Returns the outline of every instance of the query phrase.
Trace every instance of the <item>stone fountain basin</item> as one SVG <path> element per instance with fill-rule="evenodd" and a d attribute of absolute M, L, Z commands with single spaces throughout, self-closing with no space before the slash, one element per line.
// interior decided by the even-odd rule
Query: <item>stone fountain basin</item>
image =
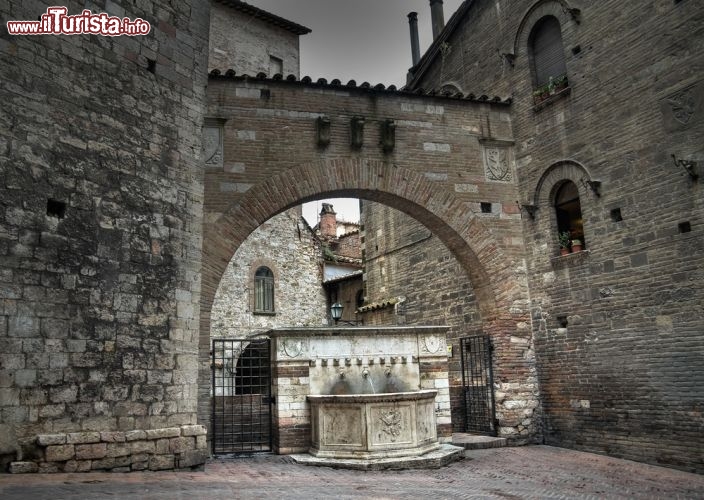
<path fill-rule="evenodd" d="M 311 455 L 323 458 L 354 459 L 369 459 L 419 456 L 439 448 L 434 404 L 437 390 L 420 390 L 411 392 L 372 394 L 328 395 L 308 395 L 307 399 L 311 405 L 312 442 Z"/>

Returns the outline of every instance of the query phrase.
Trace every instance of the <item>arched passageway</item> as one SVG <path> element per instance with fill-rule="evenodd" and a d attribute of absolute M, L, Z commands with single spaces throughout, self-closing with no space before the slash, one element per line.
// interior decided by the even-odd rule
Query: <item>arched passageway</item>
<path fill-rule="evenodd" d="M 510 338 L 521 335 L 530 337 L 528 304 L 523 271 L 519 264 L 506 255 L 484 222 L 467 208 L 467 204 L 442 187 L 431 182 L 415 171 L 380 161 L 351 159 L 313 162 L 280 173 L 253 187 L 242 197 L 230 205 L 214 223 L 206 227 L 203 249 L 202 291 L 200 317 L 200 415 L 203 423 L 207 423 L 209 385 L 208 354 L 210 347 L 210 312 L 220 279 L 234 253 L 251 232 L 271 217 L 295 205 L 322 197 L 351 196 L 379 202 L 402 211 L 428 227 L 447 247 L 466 270 L 475 292 L 485 332 L 496 337 L 499 344 L 508 344 Z M 506 363 L 521 386 L 531 376 L 532 360 L 526 360 L 518 350 L 500 349 Z"/>

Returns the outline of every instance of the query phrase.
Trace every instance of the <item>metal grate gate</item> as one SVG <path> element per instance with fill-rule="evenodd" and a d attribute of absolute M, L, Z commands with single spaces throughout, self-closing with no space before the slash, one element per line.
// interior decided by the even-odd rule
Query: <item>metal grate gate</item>
<path fill-rule="evenodd" d="M 495 414 L 493 384 L 492 355 L 493 349 L 490 337 L 485 335 L 460 338 L 462 368 L 464 408 L 465 412 L 466 432 L 479 433 L 493 435 L 497 435 L 497 424 Z"/>
<path fill-rule="evenodd" d="M 272 414 L 270 344 L 270 339 L 213 339 L 212 378 L 212 451 L 214 455 L 271 451 L 271 418 Z"/>

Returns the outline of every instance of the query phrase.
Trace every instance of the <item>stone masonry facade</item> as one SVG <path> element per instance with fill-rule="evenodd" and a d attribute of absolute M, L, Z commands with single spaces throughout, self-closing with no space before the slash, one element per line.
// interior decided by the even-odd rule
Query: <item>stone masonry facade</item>
<path fill-rule="evenodd" d="M 434 89 L 451 84 L 463 92 L 511 94 L 517 180 L 530 288 L 533 333 L 544 419 L 544 443 L 702 472 L 704 468 L 703 414 L 704 294 L 702 286 L 704 254 L 702 176 L 704 121 L 704 11 L 697 2 L 660 0 L 646 8 L 639 2 L 552 0 L 467 2 L 413 72 L 412 88 Z M 534 85 L 529 47 L 531 29 L 547 15 L 556 18 L 560 25 L 569 87 L 538 106 L 532 97 Z M 554 199 L 557 188 L 568 179 L 578 186 L 587 250 L 559 257 Z M 693 163 L 700 177 L 696 180 L 684 167 Z"/>
<path fill-rule="evenodd" d="M 244 338 L 263 333 L 273 328 L 282 327 L 322 326 L 327 324 L 327 304 L 322 282 L 322 256 L 320 243 L 300 214 L 300 209 L 292 209 L 269 220 L 258 228 L 240 247 L 231 261 L 221 281 L 212 310 L 212 337 Z M 254 275 L 260 266 L 267 266 L 274 273 L 274 313 L 258 313 L 254 311 Z"/>
<path fill-rule="evenodd" d="M 3 23 L 0 39 L 0 172 L 0 466 L 43 471 L 56 470 L 188 467 L 204 463 L 206 456 L 196 443 L 196 391 L 203 204 L 201 137 L 204 113 L 209 21 L 208 2 L 152 0 L 139 1 L 101 0 L 91 3 L 95 11 L 149 21 L 151 34 L 137 37 L 69 36 L 8 36 Z M 44 2 L 10 1 L 0 2 L 0 16 L 3 20 L 34 20 L 47 10 Z M 80 13 L 83 4 L 69 1 L 69 13 Z"/>

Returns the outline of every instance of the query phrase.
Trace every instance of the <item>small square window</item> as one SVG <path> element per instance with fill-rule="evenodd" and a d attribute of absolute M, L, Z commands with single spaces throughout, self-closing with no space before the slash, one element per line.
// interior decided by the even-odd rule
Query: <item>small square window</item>
<path fill-rule="evenodd" d="M 46 213 L 48 216 L 55 217 L 61 219 L 65 218 L 66 208 L 66 202 L 59 201 L 52 199 L 47 199 L 47 206 Z"/>
<path fill-rule="evenodd" d="M 277 74 L 283 75 L 283 59 L 273 56 L 269 56 L 269 76 L 272 77 Z"/>
<path fill-rule="evenodd" d="M 480 203 L 481 213 L 488 214 L 492 213 L 492 203 L 486 202 L 482 202 Z"/>

